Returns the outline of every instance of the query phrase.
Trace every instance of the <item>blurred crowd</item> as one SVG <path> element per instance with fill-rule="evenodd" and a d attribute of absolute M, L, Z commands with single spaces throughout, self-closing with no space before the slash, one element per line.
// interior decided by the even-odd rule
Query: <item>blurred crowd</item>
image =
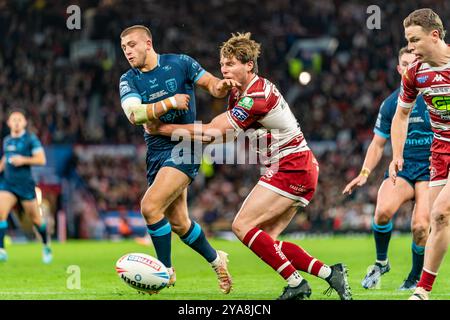
<path fill-rule="evenodd" d="M 8 131 L 5 124 L 6 111 L 12 107 L 23 107 L 29 114 L 31 130 L 36 131 L 44 144 L 143 144 L 142 128 L 131 126 L 122 111 L 118 93 L 118 79 L 129 67 L 121 52 L 119 35 L 122 29 L 133 24 L 145 24 L 152 30 L 155 50 L 159 53 L 184 53 L 194 57 L 205 69 L 220 77 L 218 48 L 233 32 L 250 31 L 263 48 L 259 64 L 259 73 L 276 84 L 284 95 L 296 87 L 300 94 L 289 101 L 292 110 L 299 120 L 305 136 L 321 164 L 318 190 L 310 206 L 300 212 L 289 227 L 289 231 L 339 232 L 369 230 L 379 185 L 389 157 L 388 152 L 365 186 L 348 198 L 340 195 L 346 183 L 359 173 L 368 144 L 373 136 L 372 131 L 381 102 L 399 85 L 400 78 L 395 69 L 398 50 L 406 44 L 403 35 L 402 20 L 414 9 L 431 6 L 446 24 L 450 17 L 450 1 L 360 1 L 296 0 L 260 1 L 256 0 L 166 1 L 149 0 L 139 1 L 112 0 L 84 1 L 29 0 L 0 2 L 0 131 L 4 137 Z M 189 189 L 189 204 L 191 215 L 203 223 L 212 231 L 229 229 L 233 217 L 258 178 L 258 167 L 243 165 L 214 165 L 211 170 L 203 170 Z M 139 200 L 146 188 L 144 158 L 134 159 L 116 157 L 77 162 L 76 170 L 95 199 L 99 211 L 123 206 L 139 208 Z M 337 50 L 330 56 L 324 56 L 321 69 L 307 86 L 299 88 L 298 80 L 289 72 L 285 54 L 298 39 L 313 39 L 322 36 L 334 37 L 338 42 Z M 199 120 L 207 121 L 224 110 L 225 100 L 214 99 L 197 89 L 197 112 Z M 69 30 L 66 25 L 67 7 L 73 4 L 80 6 L 82 16 L 81 29 Z M 370 29 L 366 26 L 367 6 L 377 4 L 381 10 L 381 29 Z M 393 221 L 398 230 L 409 230 L 411 205 L 406 205 Z M 76 54 L 81 41 L 97 42 L 106 41 L 113 46 L 97 46 L 91 55 Z"/>

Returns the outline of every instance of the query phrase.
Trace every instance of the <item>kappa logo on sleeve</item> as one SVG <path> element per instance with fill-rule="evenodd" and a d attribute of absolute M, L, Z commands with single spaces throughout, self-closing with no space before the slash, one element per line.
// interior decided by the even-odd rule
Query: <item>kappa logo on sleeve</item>
<path fill-rule="evenodd" d="M 236 107 L 232 109 L 231 114 L 237 119 L 242 122 L 246 120 L 249 116 L 249 114 L 241 108 Z"/>

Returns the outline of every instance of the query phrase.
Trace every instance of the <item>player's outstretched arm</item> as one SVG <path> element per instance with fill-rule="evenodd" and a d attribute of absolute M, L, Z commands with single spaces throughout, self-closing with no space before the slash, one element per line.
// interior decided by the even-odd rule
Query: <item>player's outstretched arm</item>
<path fill-rule="evenodd" d="M 379 135 L 375 134 L 368 148 L 362 168 L 358 176 L 351 181 L 351 182 L 347 184 L 342 193 L 350 195 L 355 188 L 362 186 L 366 183 L 370 174 L 375 168 L 379 162 L 383 154 L 385 144 L 387 140 Z"/>
<path fill-rule="evenodd" d="M 241 85 L 240 83 L 234 80 L 230 79 L 220 79 L 214 76 L 210 72 L 205 72 L 205 74 L 195 83 L 200 87 L 207 91 L 213 96 L 217 98 L 224 98 L 228 93 L 231 88 L 236 87 L 240 87 Z"/>
<path fill-rule="evenodd" d="M 185 110 L 189 109 L 189 104 L 190 96 L 186 94 L 176 94 L 173 96 L 162 100 L 155 103 L 147 104 L 142 104 L 142 101 L 138 98 L 134 96 L 126 99 L 122 103 L 122 107 L 127 117 L 132 124 L 137 125 L 141 125 L 158 118 L 166 113 L 170 110 L 174 109 Z"/>
<path fill-rule="evenodd" d="M 234 138 L 235 129 L 229 121 L 225 112 L 224 112 L 213 119 L 210 123 L 204 124 L 198 123 L 181 125 L 177 124 L 149 123 L 144 126 L 147 132 L 154 135 L 174 136 L 195 139 L 207 143 L 213 142 L 220 143 L 224 142 L 224 136 L 225 138 L 229 135 Z"/>
<path fill-rule="evenodd" d="M 46 164 L 46 158 L 44 150 L 42 149 L 43 150 L 36 151 L 31 157 L 27 157 L 19 155 L 16 155 L 9 158 L 9 162 L 14 166 L 17 167 L 25 165 L 33 166 L 34 165 L 42 166 Z"/>
<path fill-rule="evenodd" d="M 395 184 L 397 173 L 403 169 L 403 155 L 404 145 L 407 137 L 408 125 L 408 121 L 410 113 L 413 108 L 405 108 L 399 105 L 398 105 L 392 122 L 391 131 L 391 140 L 393 152 L 393 159 L 389 166 L 389 174 L 392 181 Z"/>

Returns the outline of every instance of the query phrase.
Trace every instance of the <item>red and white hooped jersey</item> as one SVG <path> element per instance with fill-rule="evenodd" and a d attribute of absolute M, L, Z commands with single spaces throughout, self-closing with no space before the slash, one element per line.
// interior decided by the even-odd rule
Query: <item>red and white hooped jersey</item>
<path fill-rule="evenodd" d="M 429 113 L 431 126 L 434 133 L 434 141 L 432 147 L 432 152 L 445 153 L 450 152 L 450 61 L 445 65 L 438 67 L 433 67 L 426 63 L 422 63 L 416 60 L 408 68 L 402 77 L 401 88 L 398 103 L 401 107 L 407 108 L 411 108 L 414 104 L 417 95 L 422 94 Z M 447 142 L 448 143 L 437 143 L 436 139 Z"/>
<path fill-rule="evenodd" d="M 227 113 L 228 120 L 237 131 L 241 131 L 251 129 L 255 130 L 254 135 L 258 140 L 262 137 L 267 139 L 267 148 L 263 148 L 259 147 L 259 152 L 265 152 L 270 159 L 269 162 L 272 163 L 292 153 L 309 150 L 299 124 L 292 112 L 288 104 L 278 90 L 275 85 L 268 80 L 256 75 L 242 94 L 235 88 L 232 89 L 229 97 Z"/>

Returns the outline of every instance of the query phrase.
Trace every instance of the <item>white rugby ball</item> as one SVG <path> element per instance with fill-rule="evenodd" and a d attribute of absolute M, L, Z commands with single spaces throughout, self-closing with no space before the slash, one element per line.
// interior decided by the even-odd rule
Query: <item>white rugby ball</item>
<path fill-rule="evenodd" d="M 116 271 L 120 278 L 129 286 L 141 292 L 150 293 L 154 293 L 162 289 L 167 286 L 169 279 L 168 269 L 157 259 L 149 255 L 140 253 L 130 253 L 121 257 L 116 264 Z"/>

